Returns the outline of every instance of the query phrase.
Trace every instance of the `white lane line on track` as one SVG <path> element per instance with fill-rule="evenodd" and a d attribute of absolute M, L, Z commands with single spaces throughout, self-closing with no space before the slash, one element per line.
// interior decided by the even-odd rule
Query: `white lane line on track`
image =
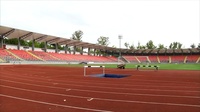
<path fill-rule="evenodd" d="M 182 82 L 178 81 L 163 81 L 157 80 L 153 80 L 139 79 L 126 79 L 124 80 L 136 81 L 134 80 L 142 81 L 155 82 L 160 82 L 173 83 L 178 83 L 176 82 L 180 83 L 191 84 L 191 83 L 196 84 L 200 84 L 199 82 L 184 82 L 180 81 Z M 144 76 L 146 75 L 141 75 Z M 164 76 L 159 76 L 162 77 Z M 104 83 L 106 82 L 101 82 Z M 133 76 L 134 76 L 134 75 L 133 74 Z"/>
<path fill-rule="evenodd" d="M 82 91 L 89 92 L 102 93 L 111 94 L 115 94 L 130 95 L 145 96 L 151 96 L 166 97 L 175 97 L 190 98 L 200 98 L 200 97 L 196 96 L 185 96 L 171 95 L 163 95 L 149 94 L 145 94 L 131 93 L 127 93 L 113 92 L 99 91 L 91 90 L 87 90 L 83 89 L 85 90 L 79 89 L 68 89 L 61 87 L 46 86 L 42 85 L 32 84 L 19 82 L 7 80 L 4 80 L 0 79 L 2 81 L 10 82 L 20 84 L 33 86 L 42 87 L 48 88 L 59 89 L 69 91 L 73 91 L 71 90 L 76 91 Z"/>
<path fill-rule="evenodd" d="M 66 91 L 70 91 L 72 89 L 66 89 Z"/>
<path fill-rule="evenodd" d="M 142 84 L 138 85 L 133 85 L 123 84 L 125 86 L 133 87 L 137 86 L 141 86 L 156 87 L 169 87 L 173 88 L 177 87 L 184 88 L 199 88 L 200 90 L 200 87 L 194 87 L 180 86 L 161 86 L 163 85 L 159 86 L 161 85 L 157 86 L 150 86 L 147 84 L 152 84 L 150 83 L 146 83 L 144 84 L 140 85 Z M 32 78 L 22 75 L 24 76 L 20 75 L 19 77 L 25 78 L 29 78 L 27 80 L 33 79 L 38 80 L 38 78 L 34 77 L 30 77 Z M 51 79 L 47 79 L 45 80 L 53 81 L 63 81 L 59 83 L 61 83 L 64 81 L 61 80 L 55 80 Z M 84 84 L 82 83 L 89 84 L 91 83 L 89 82 L 83 81 L 85 82 L 75 82 L 76 83 L 81 83 Z M 94 84 L 100 84 L 107 85 L 108 83 L 103 82 L 105 83 L 98 83 L 100 82 Z M 122 85 L 120 84 L 108 84 L 111 85 L 117 85 L 115 86 L 120 85 Z M 189 83 L 191 86 L 191 82 L 184 82 L 185 83 Z M 158 80 L 156 80 L 152 81 L 151 79 L 151 82 L 154 82 Z M 67 81 L 70 82 L 75 83 L 73 82 L 75 81 Z M 144 81 L 148 81 L 150 80 L 146 80 Z M 167 81 L 163 81 L 161 82 L 165 82 Z M 6 75 L 8 74 L 3 74 Z M 182 83 L 183 83 L 183 82 L 179 82 Z M 39 79 L 41 79 L 40 77 Z M 130 78 L 129 80 L 131 80 Z M 169 82 L 168 80 L 167 82 Z M 173 82 L 175 82 L 174 80 Z"/>
<path fill-rule="evenodd" d="M 84 87 L 88 87 L 101 88 L 110 89 L 125 90 L 141 90 L 156 91 L 167 91 L 171 92 L 169 91 L 178 92 L 195 92 L 193 93 L 198 92 L 196 93 L 200 92 L 200 90 L 198 91 L 183 90 L 168 90 L 164 89 L 166 90 L 158 89 L 142 89 L 134 88 L 130 88 L 116 87 L 118 88 L 114 87 L 102 86 L 93 86 L 89 85 L 85 86 L 86 85 L 73 84 L 59 83 L 59 85 L 66 85 L 71 86 Z M 38 82 L 42 83 L 51 84 L 47 81 L 48 82 L 42 81 L 32 80 L 28 79 L 24 79 L 11 77 L 7 77 L 9 78 L 22 80 L 27 81 Z M 6 77 L 8 76 L 4 76 L 2 77 Z"/>
<path fill-rule="evenodd" d="M 0 96 L 14 99 L 25 101 L 36 103 L 42 104 L 55 106 L 69 108 L 81 110 L 93 111 L 100 112 L 113 112 L 111 111 L 105 110 L 95 109 L 80 107 L 65 105 L 63 105 L 54 103 L 46 102 L 35 100 L 34 100 L 23 98 L 12 96 L 7 95 L 3 94 L 0 94 Z"/>
<path fill-rule="evenodd" d="M 62 94 L 47 92 L 32 90 L 19 88 L 8 86 L 4 86 L 0 85 L 0 86 L 8 88 L 15 89 L 23 91 L 27 91 L 32 92 L 44 94 L 53 95 L 68 97 L 80 98 L 85 99 L 88 101 L 97 100 L 104 101 L 119 102 L 134 103 L 140 103 L 147 104 L 160 105 L 164 105 L 179 106 L 183 106 L 192 107 L 196 107 L 200 108 L 200 105 L 185 104 L 171 103 L 154 102 L 139 101 L 125 100 L 111 99 L 103 98 L 93 97 L 95 98 L 87 97 L 80 96 L 70 95 Z"/>
<path fill-rule="evenodd" d="M 132 93 L 128 93 L 114 92 L 101 91 L 89 90 L 75 89 L 71 89 L 74 91 L 90 92 L 99 93 L 114 94 L 128 95 L 143 96 L 149 96 L 164 97 L 168 97 L 183 98 L 193 98 L 200 99 L 200 96 L 185 96 L 171 95 L 164 95 L 150 94 L 146 94 Z"/>
<path fill-rule="evenodd" d="M 88 98 L 87 101 L 91 101 L 95 98 Z"/>

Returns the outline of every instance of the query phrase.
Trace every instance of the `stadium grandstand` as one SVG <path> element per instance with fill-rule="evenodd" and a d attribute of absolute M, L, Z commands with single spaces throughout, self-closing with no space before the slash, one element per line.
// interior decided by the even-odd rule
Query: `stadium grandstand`
<path fill-rule="evenodd" d="M 200 63 L 200 48 L 176 49 L 125 49 L 109 47 L 91 43 L 59 37 L 43 34 L 33 32 L 4 26 L 0 26 L 0 63 L 12 63 L 14 62 L 27 63 L 79 63 L 84 62 L 89 63 L 87 62 L 98 63 L 118 63 L 119 59 L 126 63 Z M 29 46 L 21 46 L 20 40 L 30 41 L 35 42 L 45 42 L 44 48 L 35 48 L 33 43 L 31 47 Z M 4 39 L 12 39 L 14 38 L 18 39 L 18 45 L 10 45 L 5 43 Z M 78 47 L 82 49 L 78 52 L 74 50 L 70 52 L 67 48 L 71 46 L 75 48 Z M 48 49 L 46 44 L 54 44 L 56 49 Z M 61 45 L 65 47 L 65 50 L 60 50 L 57 45 Z M 123 57 L 117 58 L 119 57 L 119 53 L 121 53 Z M 97 54 L 96 50 L 102 53 Z M 85 48 L 88 51 L 84 51 Z"/>

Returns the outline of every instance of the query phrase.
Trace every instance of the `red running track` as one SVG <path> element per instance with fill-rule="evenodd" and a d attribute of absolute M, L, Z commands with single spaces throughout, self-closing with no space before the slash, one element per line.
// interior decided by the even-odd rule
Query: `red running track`
<path fill-rule="evenodd" d="M 121 74 L 127 74 L 132 76 L 118 79 L 108 78 L 83 77 L 83 68 L 61 67 L 54 67 L 34 65 L 2 65 L 0 68 L 0 112 L 87 112 L 91 111 L 100 112 L 167 112 L 200 112 L 200 71 L 171 71 L 167 70 L 151 71 L 138 71 L 131 69 L 110 69 L 106 68 L 106 73 Z"/>

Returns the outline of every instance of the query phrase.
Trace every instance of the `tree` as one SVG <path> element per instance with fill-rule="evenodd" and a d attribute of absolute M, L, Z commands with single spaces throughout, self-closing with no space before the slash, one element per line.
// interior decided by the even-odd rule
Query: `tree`
<path fill-rule="evenodd" d="M 40 48 L 45 48 L 45 42 L 41 42 L 39 45 Z M 36 42 L 35 44 L 37 44 Z"/>
<path fill-rule="evenodd" d="M 135 49 L 134 44 L 133 44 L 129 46 L 129 49 Z"/>
<path fill-rule="evenodd" d="M 138 44 L 137 49 L 141 49 L 141 46 L 139 41 Z"/>
<path fill-rule="evenodd" d="M 75 40 L 82 41 L 81 38 L 82 40 L 83 32 L 80 30 L 76 31 L 72 34 L 72 35 L 71 39 Z M 80 52 L 81 50 L 81 48 L 79 47 L 77 47 L 73 50 Z"/>
<path fill-rule="evenodd" d="M 178 44 L 178 42 L 174 42 L 173 41 L 172 46 L 173 44 L 172 49 L 176 49 Z"/>
<path fill-rule="evenodd" d="M 179 49 L 183 48 L 182 47 L 182 44 L 178 42 L 177 47 Z"/>
<path fill-rule="evenodd" d="M 173 44 L 171 43 L 170 42 L 169 48 L 172 49 Z"/>
<path fill-rule="evenodd" d="M 114 46 L 113 44 L 112 48 L 116 48 L 115 44 Z"/>
<path fill-rule="evenodd" d="M 193 43 L 193 44 L 189 46 L 192 48 L 196 48 L 195 44 Z"/>
<path fill-rule="evenodd" d="M 158 49 L 164 49 L 165 48 L 163 44 L 159 44 L 158 47 Z"/>
<path fill-rule="evenodd" d="M 124 44 L 127 49 L 128 49 L 129 45 L 129 43 L 125 42 Z"/>
<path fill-rule="evenodd" d="M 5 41 L 7 45 L 8 44 L 17 45 L 18 43 L 18 39 L 16 38 L 11 38 L 13 39 L 8 39 Z"/>
<path fill-rule="evenodd" d="M 147 50 L 148 49 L 155 49 L 156 47 L 153 43 L 153 41 L 151 39 L 150 41 L 146 43 Z"/>
<path fill-rule="evenodd" d="M 83 32 L 80 30 L 76 31 L 72 34 L 72 35 L 71 39 L 76 40 L 82 41 L 81 38 L 82 40 Z"/>
<path fill-rule="evenodd" d="M 182 45 L 180 42 L 174 42 L 170 44 L 169 48 L 172 49 L 181 49 Z"/>
<path fill-rule="evenodd" d="M 129 43 L 125 42 L 124 44 L 127 49 L 135 49 L 134 44 L 130 45 Z"/>
<path fill-rule="evenodd" d="M 139 41 L 138 44 L 137 49 L 146 49 L 146 46 L 142 45 L 141 46 Z"/>
<path fill-rule="evenodd" d="M 108 46 L 109 44 L 109 37 L 100 36 L 97 40 L 99 45 L 101 45 Z"/>

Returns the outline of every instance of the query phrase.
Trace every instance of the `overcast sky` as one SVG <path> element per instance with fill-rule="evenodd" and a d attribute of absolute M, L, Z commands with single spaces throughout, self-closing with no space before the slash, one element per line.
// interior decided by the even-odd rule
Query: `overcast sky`
<path fill-rule="evenodd" d="M 122 35 L 121 46 L 125 49 L 124 43 L 127 42 L 136 46 L 139 41 L 143 46 L 151 39 L 157 47 L 159 43 L 160 44 L 164 44 L 164 46 L 169 46 L 169 44 L 176 41 L 182 43 L 184 48 L 189 48 L 193 43 L 197 46 L 200 41 L 200 10 L 199 6 L 200 4 L 199 0 L 0 0 L 0 25 L 41 33 L 56 36 L 67 38 L 70 38 L 75 31 L 80 30 L 84 33 L 82 40 L 85 42 L 93 43 L 97 43 L 97 39 L 101 36 L 109 37 L 110 42 L 109 46 L 113 46 L 119 47 L 119 42 L 118 35 Z"/>

